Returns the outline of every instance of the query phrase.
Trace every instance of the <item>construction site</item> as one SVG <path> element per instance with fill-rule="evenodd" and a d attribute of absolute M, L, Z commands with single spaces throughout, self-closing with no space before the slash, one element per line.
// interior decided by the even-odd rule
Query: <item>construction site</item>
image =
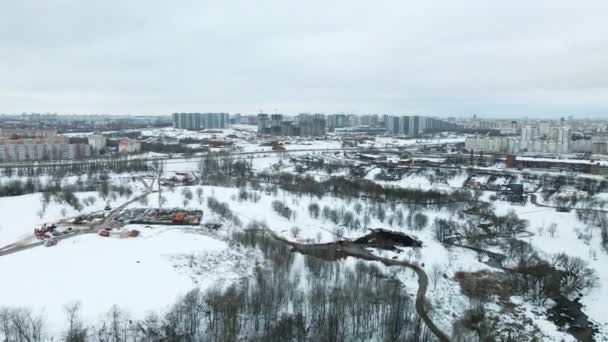
<path fill-rule="evenodd" d="M 114 218 L 112 213 L 106 215 L 105 210 L 77 216 L 58 223 L 60 226 L 53 224 L 45 224 L 38 228 L 34 229 L 34 237 L 41 241 L 44 246 L 48 247 L 56 245 L 58 240 L 84 233 L 98 231 L 98 235 L 105 237 L 125 238 L 130 237 L 136 237 L 140 235 L 140 231 L 133 229 L 128 229 L 123 225 L 132 224 L 159 225 L 184 225 L 196 226 L 201 224 L 203 214 L 203 210 L 186 210 L 178 208 L 164 209 L 135 208 L 122 211 Z M 208 229 L 218 229 L 222 224 L 208 224 Z M 67 227 L 66 224 L 74 224 L 80 226 L 80 228 Z"/>
<path fill-rule="evenodd" d="M 120 214 L 115 220 L 127 224 L 165 225 L 200 225 L 203 215 L 203 210 L 186 210 L 177 208 L 167 209 L 135 208 L 137 209 L 128 209 L 120 213 Z"/>

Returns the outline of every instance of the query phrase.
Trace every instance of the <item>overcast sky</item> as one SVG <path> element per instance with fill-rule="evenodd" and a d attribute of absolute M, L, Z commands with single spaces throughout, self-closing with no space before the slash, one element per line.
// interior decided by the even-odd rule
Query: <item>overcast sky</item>
<path fill-rule="evenodd" d="M 608 116 L 608 1 L 532 0 L 490 1 L 486 0 L 430 1 L 287 0 L 207 1 L 108 0 L 100 1 L 66 0 L 19 0 L 2 2 L 0 6 L 0 113 L 40 112 L 165 114 L 177 111 L 282 112 L 412 113 L 438 115 L 519 116 Z"/>

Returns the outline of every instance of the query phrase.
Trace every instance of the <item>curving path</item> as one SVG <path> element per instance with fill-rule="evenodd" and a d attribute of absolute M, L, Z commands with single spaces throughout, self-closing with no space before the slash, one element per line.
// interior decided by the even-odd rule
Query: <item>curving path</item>
<path fill-rule="evenodd" d="M 536 194 L 530 194 L 530 200 L 532 204 L 539 207 L 552 208 L 559 208 L 559 206 L 549 205 L 541 203 L 538 203 Z M 588 208 L 564 207 L 570 210 L 575 210 L 588 211 L 597 212 L 608 213 L 608 210 L 607 210 Z"/>
<path fill-rule="evenodd" d="M 303 254 L 318 256 L 318 252 L 324 252 L 331 255 L 337 259 L 348 256 L 370 261 L 378 261 L 387 266 L 398 266 L 411 268 L 417 274 L 419 287 L 416 294 L 415 307 L 417 312 L 429 329 L 436 337 L 440 342 L 448 342 L 449 338 L 432 320 L 428 313 L 426 305 L 426 293 L 428 286 L 428 277 L 424 270 L 418 266 L 405 261 L 389 259 L 375 255 L 360 245 L 352 243 L 349 241 L 340 241 L 332 243 L 318 244 L 302 244 L 288 240 L 279 236 L 274 232 L 270 230 L 265 230 L 275 239 L 287 244 L 291 246 L 294 250 Z"/>

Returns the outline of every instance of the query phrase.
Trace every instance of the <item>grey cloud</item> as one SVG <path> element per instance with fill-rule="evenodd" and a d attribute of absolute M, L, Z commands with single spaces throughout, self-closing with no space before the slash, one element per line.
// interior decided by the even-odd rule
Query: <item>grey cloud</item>
<path fill-rule="evenodd" d="M 608 42 L 608 26 L 604 18 L 608 5 L 605 1 L 526 1 L 494 2 L 477 0 L 447 1 L 310 1 L 302 2 L 262 0 L 256 1 L 136 1 L 22 0 L 0 4 L 0 112 L 45 111 L 61 112 L 168 113 L 174 111 L 224 110 L 234 112 L 255 112 L 261 109 L 289 112 L 310 111 L 382 112 L 397 113 L 518 115 L 603 115 L 608 108 Z"/>

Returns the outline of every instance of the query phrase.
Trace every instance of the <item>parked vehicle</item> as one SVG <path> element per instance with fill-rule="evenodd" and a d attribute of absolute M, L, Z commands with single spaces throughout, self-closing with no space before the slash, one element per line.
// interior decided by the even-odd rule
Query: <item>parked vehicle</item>
<path fill-rule="evenodd" d="M 78 230 L 79 229 L 75 229 L 71 227 L 70 227 L 64 231 L 64 234 L 68 235 L 69 234 L 73 234 L 77 232 Z"/>
<path fill-rule="evenodd" d="M 46 240 L 45 239 L 44 245 L 45 247 L 49 247 L 53 246 L 57 244 L 57 239 L 53 238 L 51 238 Z"/>
<path fill-rule="evenodd" d="M 108 230 L 104 229 L 100 231 L 99 234 L 100 236 L 105 237 L 109 237 L 110 234 Z"/>
<path fill-rule="evenodd" d="M 204 224 L 205 227 L 212 230 L 217 230 L 222 227 L 222 224 L 220 223 L 208 223 Z"/>

